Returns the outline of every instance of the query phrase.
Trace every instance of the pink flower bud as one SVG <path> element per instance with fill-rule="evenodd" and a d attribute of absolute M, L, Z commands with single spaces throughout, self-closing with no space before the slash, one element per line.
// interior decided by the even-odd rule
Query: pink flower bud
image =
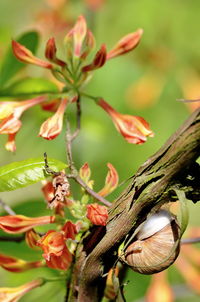
<path fill-rule="evenodd" d="M 129 34 L 125 36 L 120 40 L 118 42 L 114 47 L 113 49 L 108 52 L 107 56 L 107 60 L 108 60 L 117 56 L 122 55 L 132 50 L 139 44 L 143 31 L 142 29 L 138 29 L 136 32 L 132 33 Z"/>
<path fill-rule="evenodd" d="M 86 38 L 85 39 L 85 44 L 84 42 L 85 46 L 84 49 L 81 55 L 81 59 L 84 60 L 85 60 L 88 55 L 93 49 L 95 46 L 95 40 L 94 36 L 90 30 L 87 30 Z"/>
<path fill-rule="evenodd" d="M 92 204 L 87 205 L 87 210 L 86 217 L 95 225 L 100 225 L 105 226 L 107 221 L 108 216 L 108 212 L 106 207 L 98 204 L 96 203 Z"/>
<path fill-rule="evenodd" d="M 27 63 L 36 65 L 44 68 L 51 69 L 53 68 L 53 65 L 38 58 L 33 55 L 33 53 L 24 46 L 19 43 L 15 41 L 12 41 L 12 44 L 13 52 L 17 59 L 24 63 Z"/>
<path fill-rule="evenodd" d="M 54 223 L 55 221 L 55 217 L 53 216 L 30 217 L 28 217 L 21 215 L 14 215 L 12 216 L 1 216 L 0 219 L 0 229 L 1 229 L 5 232 L 9 233 L 14 234 L 25 232 L 33 228 L 33 227 L 47 224 Z"/>
<path fill-rule="evenodd" d="M 150 130 L 149 124 L 141 117 L 121 114 L 120 113 L 116 111 L 106 102 L 102 99 L 98 100 L 98 105 L 104 109 L 110 116 L 115 126 L 119 133 L 121 133 L 128 142 L 134 144 L 141 144 L 145 142 L 147 136 L 153 137 L 154 133 Z"/>
<path fill-rule="evenodd" d="M 85 18 L 81 15 L 82 16 L 79 16 L 77 21 L 73 29 L 73 33 L 74 49 L 74 54 L 76 57 L 80 57 L 81 55 L 81 51 L 83 42 L 85 38 L 87 31 L 87 26 Z"/>
<path fill-rule="evenodd" d="M 100 189 L 102 190 L 98 192 L 99 195 L 104 197 L 108 195 L 109 194 L 114 191 L 118 184 L 118 174 L 116 170 L 113 166 L 112 164 L 108 163 L 107 165 L 109 169 L 108 173 L 106 177 L 105 185 L 103 189 Z"/>
<path fill-rule="evenodd" d="M 65 99 L 62 99 L 60 104 L 55 114 L 49 118 L 41 125 L 39 135 L 40 136 L 48 140 L 51 140 L 55 138 L 61 133 L 63 124 L 63 118 L 68 101 L 68 98 L 63 98 Z"/>
<path fill-rule="evenodd" d="M 82 179 L 85 183 L 88 183 L 89 180 L 91 175 L 91 171 L 89 166 L 88 163 L 86 163 L 80 168 L 79 173 L 79 174 Z"/>
<path fill-rule="evenodd" d="M 53 62 L 54 63 L 62 67 L 66 66 L 66 63 L 65 62 L 61 60 L 56 57 L 56 53 L 57 51 L 55 43 L 55 39 L 53 37 L 51 38 L 47 41 L 45 53 L 45 55 L 48 60 Z"/>
<path fill-rule="evenodd" d="M 105 64 L 106 60 L 106 48 L 105 44 L 103 44 L 98 52 L 96 53 L 95 58 L 94 58 L 92 63 L 88 65 L 83 67 L 82 70 L 84 72 L 92 71 L 93 70 L 97 69 L 101 67 Z"/>

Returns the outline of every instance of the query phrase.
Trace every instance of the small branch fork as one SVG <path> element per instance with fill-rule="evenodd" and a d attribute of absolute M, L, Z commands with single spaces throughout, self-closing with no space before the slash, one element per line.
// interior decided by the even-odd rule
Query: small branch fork
<path fill-rule="evenodd" d="M 80 99 L 78 97 L 77 106 L 77 128 L 73 134 L 71 134 L 70 124 L 68 120 L 66 120 L 66 145 L 67 161 L 69 165 L 70 173 L 72 174 L 67 175 L 68 178 L 72 178 L 73 179 L 85 189 L 85 191 L 97 200 L 105 205 L 109 207 L 111 206 L 111 203 L 95 192 L 81 179 L 75 166 L 73 161 L 72 150 L 72 143 L 73 141 L 77 136 L 79 134 L 81 122 L 80 123 L 81 113 Z"/>

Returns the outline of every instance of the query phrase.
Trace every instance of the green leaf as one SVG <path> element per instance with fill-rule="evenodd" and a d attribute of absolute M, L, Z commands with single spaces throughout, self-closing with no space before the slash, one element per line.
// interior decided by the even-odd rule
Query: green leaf
<path fill-rule="evenodd" d="M 0 87 L 1 89 L 5 87 L 8 81 L 19 71 L 24 67 L 27 65 L 17 60 L 13 54 L 11 46 L 10 46 L 4 59 L 2 65 L 0 73 Z M 33 31 L 24 34 L 19 38 L 17 40 L 19 43 L 25 46 L 29 49 L 34 53 L 36 52 L 38 45 L 39 40 L 39 36 L 37 32 Z"/>
<path fill-rule="evenodd" d="M 23 95 L 24 93 L 24 95 L 28 94 L 29 95 L 33 94 L 48 93 L 54 92 L 55 93 L 59 92 L 58 87 L 52 82 L 47 79 L 41 78 L 24 78 L 18 81 L 17 81 L 3 91 L 3 94 L 6 95 L 6 94 L 14 96 Z"/>
<path fill-rule="evenodd" d="M 34 159 L 23 160 L 25 161 L 14 162 L 10 164 L 0 167 L 0 192 L 9 191 L 15 190 L 20 188 L 25 187 L 38 182 L 44 179 L 48 176 L 46 173 L 44 168 L 45 164 L 43 158 L 32 158 Z M 67 167 L 66 164 L 58 160 L 49 158 L 48 161 L 49 166 L 52 170 L 57 172 Z"/>

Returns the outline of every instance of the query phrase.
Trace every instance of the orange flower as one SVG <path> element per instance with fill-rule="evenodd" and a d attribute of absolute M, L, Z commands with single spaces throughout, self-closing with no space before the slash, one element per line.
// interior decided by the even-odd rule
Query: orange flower
<path fill-rule="evenodd" d="M 136 144 L 141 144 L 145 142 L 147 136 L 153 137 L 154 133 L 150 130 L 149 125 L 142 117 L 120 114 L 120 113 L 116 111 L 106 102 L 102 99 L 99 99 L 98 104 L 101 107 L 110 115 L 116 128 L 124 137 L 129 143 Z"/>
<path fill-rule="evenodd" d="M 55 138 L 59 135 L 62 130 L 63 122 L 63 118 L 68 101 L 68 98 L 63 98 L 65 99 L 62 99 L 60 104 L 55 114 L 49 118 L 42 124 L 40 129 L 39 136 L 40 136 L 48 140 L 51 140 Z"/>
<path fill-rule="evenodd" d="M 10 271 L 11 272 L 23 272 L 30 269 L 34 268 L 38 268 L 39 267 L 44 266 L 44 265 L 43 261 L 28 262 L 21 259 L 19 259 L 12 257 L 6 255 L 0 254 L 0 266 L 6 270 Z"/>
<path fill-rule="evenodd" d="M 142 29 L 138 29 L 137 31 L 129 34 L 125 36 L 121 39 L 118 42 L 114 47 L 113 49 L 108 52 L 107 56 L 107 60 L 108 60 L 117 56 L 119 56 L 131 51 L 132 50 L 139 44 L 143 31 Z"/>
<path fill-rule="evenodd" d="M 107 176 L 106 175 L 105 186 L 97 193 L 101 196 L 105 196 L 111 193 L 117 187 L 118 183 L 118 174 L 116 170 L 113 166 L 112 164 L 108 163 L 107 165 L 109 169 Z"/>
<path fill-rule="evenodd" d="M 55 195 L 55 189 L 52 183 L 52 181 L 43 180 L 42 183 L 43 185 L 41 189 L 44 195 L 45 200 L 49 203 L 50 202 L 51 202 Z"/>
<path fill-rule="evenodd" d="M 27 231 L 25 235 L 25 240 L 28 246 L 33 249 L 38 250 L 39 248 L 37 244 L 37 243 L 40 239 L 41 238 L 39 234 L 37 233 L 36 232 L 34 229 L 31 229 Z"/>
<path fill-rule="evenodd" d="M 162 299 L 162 302 L 173 302 L 174 300 L 174 296 L 171 288 L 170 287 L 166 278 L 166 271 L 163 271 L 160 273 L 152 275 L 151 283 L 150 286 L 147 291 L 146 298 L 145 302 L 160 302 Z"/>
<path fill-rule="evenodd" d="M 0 120 L 2 120 L 0 123 L 0 134 L 8 134 L 8 140 L 5 146 L 8 151 L 12 151 L 13 152 L 16 150 L 15 137 L 17 133 L 21 127 L 22 123 L 19 118 L 20 118 L 23 112 L 31 107 L 32 107 L 45 101 L 47 97 L 43 96 L 41 96 L 29 100 L 18 102 L 1 102 L 0 105 Z"/>
<path fill-rule="evenodd" d="M 43 256 L 46 260 L 47 265 L 52 268 L 64 270 L 67 270 L 72 260 L 72 256 L 67 247 L 65 242 L 65 238 L 63 233 L 52 230 L 50 230 L 38 241 L 38 245 L 42 248 L 44 252 Z"/>
<path fill-rule="evenodd" d="M 88 65 L 83 67 L 82 70 L 84 72 L 92 71 L 93 70 L 97 69 L 101 67 L 105 64 L 106 60 L 106 48 L 105 44 L 103 44 L 100 49 L 96 54 L 91 64 Z"/>
<path fill-rule="evenodd" d="M 17 302 L 23 296 L 28 292 L 35 288 L 39 287 L 39 286 L 43 285 L 44 282 L 42 278 L 40 278 L 27 283 L 21 286 L 12 288 L 0 288 L 0 301 L 5 302 Z"/>
<path fill-rule="evenodd" d="M 64 238 L 66 239 L 71 238 L 73 240 L 75 239 L 75 235 L 78 233 L 77 230 L 80 227 L 77 227 L 77 225 L 72 223 L 71 221 L 67 221 L 63 227 L 62 230 L 64 234 Z"/>
<path fill-rule="evenodd" d="M 32 217 L 28 217 L 21 215 L 14 215 L 12 216 L 1 216 L 0 219 L 0 229 L 1 229 L 5 232 L 13 234 L 25 232 L 31 229 L 36 226 L 52 223 L 56 222 L 55 221 L 55 217 L 54 216 L 50 216 Z"/>
<path fill-rule="evenodd" d="M 12 46 L 13 52 L 17 59 L 24 63 L 27 63 L 36 65 L 44 68 L 51 69 L 53 68 L 53 65 L 50 63 L 44 61 L 34 56 L 32 52 L 24 46 L 17 42 L 16 41 L 12 41 Z"/>
<path fill-rule="evenodd" d="M 66 63 L 65 62 L 61 60 L 56 57 L 56 53 L 57 51 L 55 43 L 55 39 L 53 37 L 51 38 L 47 41 L 45 53 L 45 55 L 48 60 L 53 62 L 54 63 L 62 67 L 66 66 Z"/>
<path fill-rule="evenodd" d="M 87 210 L 86 217 L 95 225 L 101 225 L 105 227 L 108 216 L 108 212 L 106 207 L 98 204 L 96 203 L 91 204 L 87 205 Z"/>

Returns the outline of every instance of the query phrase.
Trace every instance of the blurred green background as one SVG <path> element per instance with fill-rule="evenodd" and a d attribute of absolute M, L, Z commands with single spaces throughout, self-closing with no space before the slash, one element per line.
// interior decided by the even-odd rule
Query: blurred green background
<path fill-rule="evenodd" d="M 133 175 L 141 164 L 159 148 L 187 117 L 193 109 L 176 100 L 183 98 L 198 98 L 200 94 L 200 40 L 199 36 L 200 24 L 199 18 L 200 4 L 198 0 L 191 1 L 187 0 L 106 0 L 102 1 L 88 0 L 37 0 L 33 1 L 21 0 L 0 0 L 0 57 L 3 61 L 11 40 L 30 30 L 37 30 L 40 34 L 40 42 L 37 55 L 44 59 L 44 47 L 48 38 L 54 36 L 59 47 L 64 36 L 80 14 L 86 15 L 89 26 L 95 35 L 98 47 L 104 42 L 109 50 L 122 36 L 139 28 L 144 28 L 144 33 L 140 44 L 133 52 L 110 61 L 101 69 L 96 71 L 86 91 L 96 96 L 101 96 L 115 108 L 122 113 L 137 115 L 144 117 L 150 124 L 151 128 L 155 133 L 155 138 L 149 138 L 144 145 L 132 145 L 127 143 L 116 130 L 108 116 L 90 100 L 84 99 L 82 106 L 83 113 L 81 133 L 73 145 L 74 158 L 77 168 L 87 161 L 91 167 L 96 191 L 103 187 L 105 176 L 107 172 L 106 163 L 111 162 L 118 171 L 121 182 Z M 32 157 L 42 156 L 45 151 L 51 157 L 65 161 L 66 157 L 64 132 L 52 141 L 46 141 L 37 136 L 41 124 L 50 114 L 38 108 L 33 108 L 26 112 L 22 119 L 24 125 L 17 136 L 17 150 L 15 154 L 8 153 L 4 148 L 7 137 L 0 135 L 0 165 Z M 0 197 L 14 209 L 17 213 L 34 216 L 49 213 L 43 202 L 39 184 L 27 188 L 13 192 L 3 193 Z M 125 293 L 128 302 L 137 301 L 143 301 L 150 277 L 139 275 L 130 271 L 126 281 L 130 281 L 125 288 Z M 33 301 L 40 299 L 51 302 L 61 301 L 65 293 L 64 284 L 55 283 L 47 285 L 26 295 L 21 301 Z M 56 271 L 44 268 L 19 274 L 15 274 L 0 270 L 0 286 L 16 286 L 43 274 L 56 275 Z M 199 301 L 199 297 L 184 284 L 184 280 L 175 268 L 171 267 L 169 271 L 169 278 L 177 297 L 175 301 L 186 302 L 192 302 Z M 39 259 L 41 254 L 33 252 L 22 243 L 6 243 L 0 242 L 0 252 L 30 260 Z M 48 73 L 42 69 L 32 66 L 27 66 L 14 80 L 20 76 L 39 77 L 49 77 Z M 197 205 L 190 204 L 190 225 L 199 225 L 199 214 L 197 210 Z M 121 186 L 107 199 L 111 201 L 115 199 L 125 186 Z M 73 122 L 74 111 L 70 109 L 69 115 Z M 60 54 L 64 56 L 61 50 Z"/>

